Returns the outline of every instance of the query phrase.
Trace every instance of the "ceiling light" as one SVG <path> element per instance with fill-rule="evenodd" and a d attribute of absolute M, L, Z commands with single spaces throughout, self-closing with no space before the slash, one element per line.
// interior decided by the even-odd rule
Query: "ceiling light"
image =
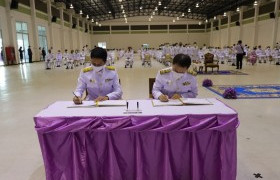
<path fill-rule="evenodd" d="M 191 11 L 190 7 L 188 10 L 189 14 Z"/>
<path fill-rule="evenodd" d="M 73 9 L 74 8 L 72 4 L 70 5 L 70 9 Z"/>
<path fill-rule="evenodd" d="M 89 19 L 89 15 L 87 15 L 86 18 Z"/>
<path fill-rule="evenodd" d="M 240 8 L 238 6 L 236 10 L 238 13 L 240 10 Z"/>
<path fill-rule="evenodd" d="M 155 7 L 155 11 L 158 11 L 158 7 Z"/>
<path fill-rule="evenodd" d="M 199 25 L 201 25 L 201 22 L 199 22 Z"/>
<path fill-rule="evenodd" d="M 160 7 L 162 5 L 160 0 L 158 4 Z"/>
<path fill-rule="evenodd" d="M 177 17 L 177 20 L 179 20 L 179 17 Z"/>
<path fill-rule="evenodd" d="M 124 14 L 125 19 L 126 18 L 126 14 Z"/>
<path fill-rule="evenodd" d="M 153 18 L 152 14 L 151 16 L 151 20 Z"/>
<path fill-rule="evenodd" d="M 198 8 L 199 7 L 199 3 L 196 3 L 196 8 Z"/>
<path fill-rule="evenodd" d="M 254 6 L 257 6 L 258 4 L 258 2 L 256 1 L 254 1 Z"/>
<path fill-rule="evenodd" d="M 123 9 L 123 5 L 121 5 L 121 9 Z"/>
<path fill-rule="evenodd" d="M 151 13 L 154 15 L 155 15 L 155 12 Z"/>
<path fill-rule="evenodd" d="M 140 6 L 140 10 L 142 10 L 142 8 L 144 7 Z"/>
<path fill-rule="evenodd" d="M 100 27 L 103 25 L 99 24 L 99 28 Z"/>
<path fill-rule="evenodd" d="M 216 18 L 218 17 L 214 16 L 214 20 L 218 19 Z"/>
<path fill-rule="evenodd" d="M 186 16 L 184 15 L 186 14 L 182 13 L 182 17 Z"/>
<path fill-rule="evenodd" d="M 92 19 L 91 22 L 94 23 L 94 19 Z"/>
<path fill-rule="evenodd" d="M 206 18 L 205 22 L 208 23 L 208 20 Z"/>
<path fill-rule="evenodd" d="M 122 2 L 122 0 L 119 0 L 119 2 Z"/>
<path fill-rule="evenodd" d="M 223 16 L 227 16 L 227 13 L 225 11 Z"/>
<path fill-rule="evenodd" d="M 174 24 L 176 22 L 174 18 L 173 21 Z"/>
<path fill-rule="evenodd" d="M 125 10 L 123 10 L 122 12 L 124 15 L 125 11 Z"/>
<path fill-rule="evenodd" d="M 83 13 L 81 9 L 80 12 L 81 16 Z"/>
<path fill-rule="evenodd" d="M 110 14 L 111 14 L 111 11 L 107 12 Z"/>
<path fill-rule="evenodd" d="M 164 8 L 165 9 L 167 9 L 166 5 Z"/>
<path fill-rule="evenodd" d="M 98 22 L 96 20 L 96 25 L 98 25 Z"/>

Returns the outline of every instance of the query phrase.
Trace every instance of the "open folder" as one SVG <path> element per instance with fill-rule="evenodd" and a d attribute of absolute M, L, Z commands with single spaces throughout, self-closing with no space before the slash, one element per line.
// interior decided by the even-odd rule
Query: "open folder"
<path fill-rule="evenodd" d="M 124 100 L 109 100 L 105 101 L 101 101 L 99 102 L 91 101 L 83 101 L 83 104 L 77 105 L 74 104 L 70 106 L 67 107 L 70 108 L 82 108 L 99 107 L 111 107 L 122 106 L 126 106 L 126 101 Z"/>
<path fill-rule="evenodd" d="M 162 102 L 159 100 L 152 100 L 152 103 L 154 107 L 159 106 L 175 106 L 192 105 L 212 105 L 212 103 L 206 99 L 190 98 L 179 98 L 181 99 L 173 100 L 172 99 L 167 102 Z"/>

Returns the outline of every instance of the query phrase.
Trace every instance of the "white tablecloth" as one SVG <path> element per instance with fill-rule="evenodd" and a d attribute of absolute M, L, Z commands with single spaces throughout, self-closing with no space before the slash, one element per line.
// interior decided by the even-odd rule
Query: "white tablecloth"
<path fill-rule="evenodd" d="M 103 107 L 81 108 L 66 108 L 73 105 L 73 101 L 59 101 L 52 104 L 42 111 L 35 116 L 38 117 L 49 117 L 72 116 L 113 116 L 129 116 L 133 115 L 138 116 L 163 115 L 181 115 L 192 114 L 196 115 L 217 114 L 226 114 L 224 115 L 233 114 L 237 114 L 237 112 L 232 109 L 224 104 L 220 101 L 212 98 L 207 100 L 213 103 L 213 105 L 209 105 L 177 106 L 153 107 L 151 100 L 128 100 L 129 104 L 129 110 L 135 110 L 137 109 L 136 105 L 139 101 L 139 109 L 142 110 L 142 114 L 124 114 L 125 109 L 126 111 L 126 106 L 118 107 Z"/>

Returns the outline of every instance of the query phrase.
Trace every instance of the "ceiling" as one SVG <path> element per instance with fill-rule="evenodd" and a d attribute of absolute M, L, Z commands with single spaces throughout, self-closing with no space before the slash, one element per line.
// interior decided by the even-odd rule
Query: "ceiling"
<path fill-rule="evenodd" d="M 89 15 L 89 18 L 98 21 L 105 21 L 107 20 L 124 18 L 124 16 L 128 17 L 141 16 L 149 16 L 153 15 L 162 16 L 176 17 L 202 20 L 211 18 L 217 15 L 220 15 L 227 11 L 235 11 L 237 7 L 244 5 L 252 5 L 254 2 L 254 0 L 148 0 L 83 0 L 55 0 L 55 2 L 64 2 L 69 9 L 72 3 L 77 14 L 82 10 L 83 12 L 83 16 Z M 189 8 L 192 12 L 188 13 Z M 197 2 L 199 7 L 196 7 Z M 158 5 L 160 1 L 161 5 Z"/>

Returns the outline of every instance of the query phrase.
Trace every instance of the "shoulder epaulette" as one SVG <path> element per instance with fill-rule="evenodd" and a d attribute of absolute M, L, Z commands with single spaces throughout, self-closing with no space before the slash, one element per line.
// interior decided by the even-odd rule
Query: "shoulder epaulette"
<path fill-rule="evenodd" d="M 115 70 L 115 67 L 113 66 L 106 66 L 106 69 L 111 70 Z"/>
<path fill-rule="evenodd" d="M 160 71 L 161 76 L 163 74 L 169 73 L 173 70 L 170 68 L 166 69 L 164 69 Z"/>
<path fill-rule="evenodd" d="M 93 70 L 93 67 L 87 67 L 83 69 L 83 71 L 84 73 L 89 72 Z"/>
<path fill-rule="evenodd" d="M 193 70 L 188 70 L 187 73 L 193 76 L 196 76 L 197 74 L 197 72 Z"/>

